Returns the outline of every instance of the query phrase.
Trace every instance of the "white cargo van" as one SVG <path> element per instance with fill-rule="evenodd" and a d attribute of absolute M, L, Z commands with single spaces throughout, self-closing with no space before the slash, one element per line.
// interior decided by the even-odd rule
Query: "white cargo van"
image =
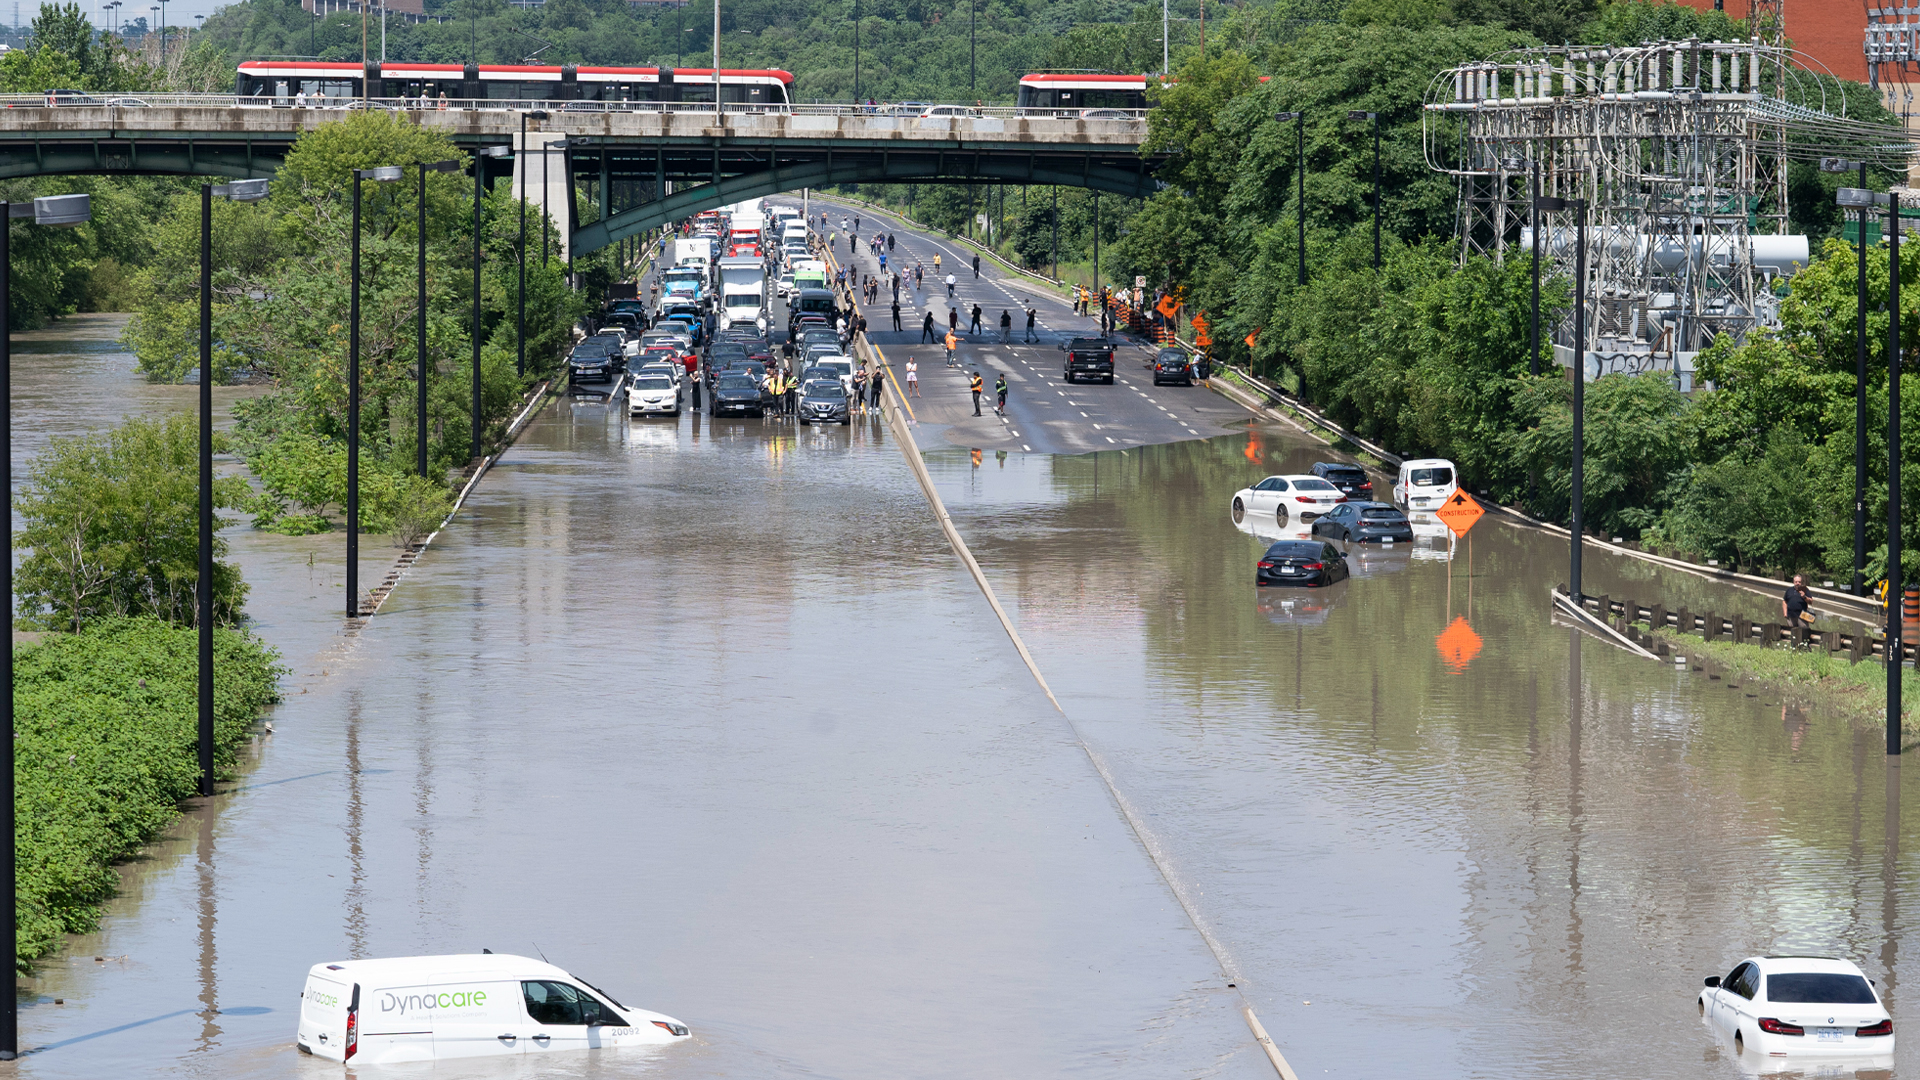
<path fill-rule="evenodd" d="M 1457 473 L 1453 463 L 1446 459 L 1413 459 L 1402 462 L 1393 491 L 1393 500 L 1409 510 L 1437 511 L 1458 488 Z"/>
<path fill-rule="evenodd" d="M 322 1058 L 356 1064 L 383 1064 L 451 1058 L 516 1055 L 578 1049 L 673 1043 L 690 1037 L 686 1026 L 663 1014 L 628 1007 L 554 965 L 520 956 L 486 953 L 340 961 L 314 965 L 302 990 L 296 1041 L 299 1050 Z"/>

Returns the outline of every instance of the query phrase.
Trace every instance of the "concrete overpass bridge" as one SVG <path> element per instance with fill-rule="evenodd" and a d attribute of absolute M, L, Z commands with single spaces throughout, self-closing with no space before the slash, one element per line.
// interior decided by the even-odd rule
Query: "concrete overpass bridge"
<path fill-rule="evenodd" d="M 553 198 L 571 252 L 589 252 L 706 208 L 796 189 L 848 183 L 998 183 L 1078 186 L 1138 198 L 1154 192 L 1156 159 L 1138 153 L 1147 131 L 1143 112 L 1092 119 L 1039 115 L 1013 108 L 956 109 L 956 116 L 891 115 L 854 106 L 805 106 L 715 114 L 711 104 L 578 112 L 579 102 L 456 102 L 449 107 L 403 111 L 422 127 L 443 131 L 464 150 L 506 144 L 518 151 L 510 162 L 482 159 L 492 179 L 512 173 L 516 188 L 538 206 Z M 341 110 L 238 106 L 230 95 L 144 97 L 145 106 L 90 104 L 49 107 L 36 94 L 0 101 L 0 178 L 86 174 L 206 175 L 239 178 L 272 176 L 299 135 L 345 115 Z M 521 145 L 522 118 L 535 109 L 548 113 L 544 121 L 528 120 L 525 145 Z"/>

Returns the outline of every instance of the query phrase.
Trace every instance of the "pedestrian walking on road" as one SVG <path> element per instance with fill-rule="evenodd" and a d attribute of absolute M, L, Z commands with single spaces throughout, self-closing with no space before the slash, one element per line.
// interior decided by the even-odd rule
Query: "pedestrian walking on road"
<path fill-rule="evenodd" d="M 1003 309 L 1000 319 L 1000 343 L 1005 344 L 1010 343 L 1010 335 L 1013 323 L 1012 317 L 1009 310 Z"/>
<path fill-rule="evenodd" d="M 942 267 L 942 255 L 938 252 L 934 255 L 933 264 L 934 271 L 937 276 Z"/>
<path fill-rule="evenodd" d="M 972 306 L 970 314 L 970 325 L 969 334 L 977 334 L 980 332 L 982 323 L 982 307 L 977 303 Z"/>
<path fill-rule="evenodd" d="M 891 307 L 893 331 L 902 331 L 901 308 L 896 295 Z"/>
<path fill-rule="evenodd" d="M 905 368 L 905 376 L 909 397 L 920 397 L 917 361 L 909 356 Z"/>
<path fill-rule="evenodd" d="M 977 370 L 971 374 L 969 383 L 974 409 L 973 415 L 977 417 L 983 415 L 980 408 L 984 385 L 982 377 Z"/>
<path fill-rule="evenodd" d="M 958 367 L 956 358 L 958 343 L 958 336 L 951 330 L 946 336 L 944 340 L 946 351 L 946 364 L 950 367 Z"/>
<path fill-rule="evenodd" d="M 972 264 L 973 277 L 977 280 L 980 276 L 981 258 L 976 254 L 971 260 Z"/>
<path fill-rule="evenodd" d="M 923 269 L 921 265 L 916 263 L 913 272 L 914 287 L 917 292 L 923 289 Z"/>
<path fill-rule="evenodd" d="M 895 234 L 889 233 L 886 240 L 886 247 L 889 252 L 893 251 L 895 244 Z"/>
<path fill-rule="evenodd" d="M 953 300 L 956 296 L 956 279 L 954 275 L 950 273 L 946 276 L 945 282 L 947 291 L 947 297 Z"/>
<path fill-rule="evenodd" d="M 1037 312 L 1036 308 L 1030 304 L 1026 310 L 1026 329 L 1025 342 L 1035 342 L 1040 341 L 1036 332 Z"/>
<path fill-rule="evenodd" d="M 937 341 L 934 317 L 931 311 L 926 313 L 923 325 L 923 332 L 922 343 L 931 343 Z"/>
<path fill-rule="evenodd" d="M 950 308 L 948 322 L 950 332 L 957 333 L 959 324 L 959 316 L 956 308 Z"/>
<path fill-rule="evenodd" d="M 998 375 L 995 385 L 995 392 L 997 401 L 996 414 L 1004 417 L 1009 386 L 1004 372 Z"/>

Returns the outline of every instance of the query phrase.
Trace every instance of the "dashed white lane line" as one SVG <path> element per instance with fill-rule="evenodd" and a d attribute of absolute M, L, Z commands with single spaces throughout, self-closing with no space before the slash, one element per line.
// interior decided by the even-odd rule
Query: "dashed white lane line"
<path fill-rule="evenodd" d="M 1084 418 L 1089 417 L 1089 414 L 1083 411 L 1079 413 Z"/>
<path fill-rule="evenodd" d="M 1022 444 L 1024 450 L 1022 451 L 1031 452 L 1031 446 L 1026 444 Z"/>
<path fill-rule="evenodd" d="M 1107 442 L 1113 443 L 1116 441 L 1111 437 L 1105 437 Z"/>

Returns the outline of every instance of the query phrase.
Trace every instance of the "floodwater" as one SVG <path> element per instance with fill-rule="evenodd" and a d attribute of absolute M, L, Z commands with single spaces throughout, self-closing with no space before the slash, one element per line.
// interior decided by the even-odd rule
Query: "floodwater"
<path fill-rule="evenodd" d="M 1888 992 L 1896 1019 L 1920 1015 L 1920 974 L 1904 942 L 1916 905 L 1914 857 L 1900 845 L 1920 806 L 1883 754 L 1883 735 L 1788 706 L 1767 690 L 1631 657 L 1552 621 L 1546 591 L 1565 578 L 1566 540 L 1485 519 L 1455 546 L 1424 526 L 1413 548 L 1356 555 L 1354 578 L 1323 591 L 1256 590 L 1252 563 L 1287 528 L 1230 518 L 1231 493 L 1267 473 L 1302 472 L 1325 454 L 1266 429 L 1232 437 L 1071 458 L 930 456 L 943 497 L 1066 710 L 1148 821 L 1173 878 L 1192 894 L 1269 1030 L 1301 1076 L 1727 1077 L 1782 1069 L 1717 1043 L 1695 1017 L 1700 981 L 1755 953 L 1812 953 L 1853 959 Z M 1688 577 L 1588 554 L 1588 589 L 1652 600 L 1670 592 L 1764 617 L 1766 602 Z M 1902 1041 L 1895 1075 L 1915 1075 L 1920 1047 Z"/>
<path fill-rule="evenodd" d="M 1066 711 L 1054 712 L 940 537 L 896 448 L 878 424 L 795 432 L 759 422 L 628 422 L 599 404 L 563 402 L 542 415 L 366 628 L 347 638 L 306 557 L 339 537 L 286 541 L 232 529 L 266 633 L 295 669 L 251 773 L 129 868 L 105 925 L 24 985 L 22 1077 L 334 1075 L 290 1049 L 301 973 L 338 957 L 491 949 L 544 955 L 630 1002 L 686 1020 L 697 1038 L 676 1048 L 383 1072 L 384 1076 L 1273 1076 L 1237 1014 L 1248 1001 L 1301 1076 L 1735 1077 L 1778 1067 L 1734 1058 L 1694 1017 L 1699 980 L 1753 953 L 1802 951 L 1850 957 L 1883 985 L 1898 1019 L 1920 1014 L 1920 982 L 1902 948 L 1915 897 L 1913 860 L 1900 846 L 1915 805 L 1879 739 L 1747 685 L 1632 658 L 1551 620 L 1545 592 L 1564 577 L 1565 541 L 1486 519 L 1458 545 L 1429 528 L 1414 546 L 1355 555 L 1356 577 L 1322 593 L 1256 592 L 1251 563 L 1288 525 L 1230 518 L 1231 492 L 1266 473 L 1301 471 L 1320 454 L 1280 432 L 1254 428 L 1181 444 L 1075 457 L 932 452 L 935 480 Z M 1653 600 L 1669 588 L 1703 609 L 1719 586 L 1590 554 L 1588 589 Z M 1102 757 L 1149 843 L 1135 838 L 1080 742 Z M 1760 600 L 1719 592 L 1720 610 L 1764 613 Z M 15 427 L 74 421 L 18 410 Z M 1886 1073 L 1916 1075 L 1914 1046 Z"/>

